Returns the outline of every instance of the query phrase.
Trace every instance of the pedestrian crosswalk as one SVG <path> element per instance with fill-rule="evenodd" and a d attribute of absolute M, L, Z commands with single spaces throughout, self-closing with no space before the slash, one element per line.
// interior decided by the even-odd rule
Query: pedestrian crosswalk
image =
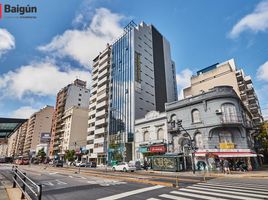
<path fill-rule="evenodd" d="M 147 200 L 194 200 L 198 199 L 211 200 L 263 200 L 268 199 L 268 185 L 262 184 L 254 184 L 239 182 L 231 182 L 212 181 L 205 183 L 200 183 L 176 190 L 171 191 L 165 194 L 161 194 L 156 197 L 152 198 L 148 198 Z"/>

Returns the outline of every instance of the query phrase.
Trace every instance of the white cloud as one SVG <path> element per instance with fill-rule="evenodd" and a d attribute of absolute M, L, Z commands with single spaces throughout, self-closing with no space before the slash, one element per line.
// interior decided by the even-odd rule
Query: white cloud
<path fill-rule="evenodd" d="M 35 109 L 29 106 L 24 106 L 22 107 L 21 107 L 18 109 L 12 112 L 11 117 L 18 118 L 22 118 L 26 119 L 30 117 L 31 115 L 37 111 L 39 110 L 37 109 Z"/>
<path fill-rule="evenodd" d="M 191 81 L 190 81 L 193 74 L 193 73 L 190 69 L 186 68 L 188 69 L 185 69 L 180 73 L 176 75 L 177 86 L 178 88 L 179 94 L 178 98 L 181 99 L 183 98 L 183 89 L 191 85 Z"/>
<path fill-rule="evenodd" d="M 243 32 L 247 30 L 250 30 L 256 33 L 258 32 L 265 31 L 268 29 L 268 1 L 266 0 L 267 1 L 263 1 L 258 4 L 253 12 L 247 15 L 237 22 L 229 34 L 229 35 L 231 38 L 235 38 L 237 37 Z"/>
<path fill-rule="evenodd" d="M 98 53 L 104 49 L 107 43 L 113 41 L 122 34 L 123 30 L 120 25 L 120 21 L 125 17 L 115 13 L 113 13 L 109 10 L 105 8 L 96 9 L 96 12 L 92 19 L 91 23 L 85 28 L 82 30 L 73 29 L 75 30 L 66 30 L 62 35 L 58 35 L 54 37 L 50 43 L 39 47 L 38 49 L 44 52 L 48 52 L 52 53 L 57 56 L 62 57 L 66 56 L 77 61 L 82 65 L 86 67 L 90 65 L 93 58 L 98 55 Z M 79 22 L 83 19 L 82 16 L 77 15 L 75 22 Z"/>
<path fill-rule="evenodd" d="M 268 83 L 268 61 L 265 62 L 265 63 L 258 68 L 257 73 L 257 78 L 260 80 L 267 81 Z"/>
<path fill-rule="evenodd" d="M 15 39 L 11 33 L 10 33 L 5 29 L 0 28 L 0 57 L 5 53 L 10 50 L 14 48 L 15 48 Z"/>
<path fill-rule="evenodd" d="M 60 89 L 74 81 L 77 77 L 88 82 L 90 79 L 90 75 L 87 71 L 74 68 L 67 68 L 62 70 L 56 65 L 52 61 L 48 60 L 48 61 L 33 63 L 29 65 L 20 67 L 14 71 L 9 72 L 0 76 L 0 95 L 3 97 L 14 97 L 20 99 L 23 97 L 32 95 L 43 96 L 55 96 Z"/>

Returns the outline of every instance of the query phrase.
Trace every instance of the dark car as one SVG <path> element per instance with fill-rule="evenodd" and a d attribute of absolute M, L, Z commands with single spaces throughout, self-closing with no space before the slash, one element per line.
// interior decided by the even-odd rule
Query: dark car
<path fill-rule="evenodd" d="M 56 160 L 53 165 L 55 167 L 63 167 L 63 161 L 61 160 Z"/>
<path fill-rule="evenodd" d="M 86 163 L 85 167 L 96 168 L 97 164 L 96 166 L 96 162 L 89 162 L 87 163 Z"/>

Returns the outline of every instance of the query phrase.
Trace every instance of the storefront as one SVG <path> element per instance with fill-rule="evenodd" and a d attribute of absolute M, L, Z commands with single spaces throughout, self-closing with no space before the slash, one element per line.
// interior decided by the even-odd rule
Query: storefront
<path fill-rule="evenodd" d="M 152 156 L 162 155 L 166 153 L 167 151 L 166 145 L 164 144 L 160 144 L 162 145 L 145 146 L 140 146 L 139 148 L 139 152 L 141 155 L 140 160 L 144 160 L 148 161 L 151 159 L 148 159 Z"/>
<path fill-rule="evenodd" d="M 220 171 L 222 167 L 220 163 L 224 160 L 228 160 L 229 161 L 230 169 L 233 170 L 239 170 L 239 166 L 243 164 L 246 165 L 246 170 L 250 171 L 257 168 L 258 167 L 256 157 L 257 159 L 257 154 L 249 149 L 223 149 L 216 151 L 218 150 L 210 149 L 212 150 L 203 151 L 199 151 L 195 153 L 195 161 L 196 169 L 201 171 L 207 169 L 205 170 L 214 171 Z"/>

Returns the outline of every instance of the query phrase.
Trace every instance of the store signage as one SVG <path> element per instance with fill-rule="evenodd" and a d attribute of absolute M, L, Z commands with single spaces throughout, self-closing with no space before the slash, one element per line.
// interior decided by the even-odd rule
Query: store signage
<path fill-rule="evenodd" d="M 235 147 L 234 143 L 221 143 L 219 144 L 220 148 L 221 149 L 234 149 Z"/>
<path fill-rule="evenodd" d="M 140 147 L 139 150 L 141 153 L 145 153 L 148 152 L 148 147 Z"/>
<path fill-rule="evenodd" d="M 163 145 L 159 146 L 151 146 L 150 148 L 150 152 L 158 152 L 162 153 L 166 152 L 166 147 Z"/>

